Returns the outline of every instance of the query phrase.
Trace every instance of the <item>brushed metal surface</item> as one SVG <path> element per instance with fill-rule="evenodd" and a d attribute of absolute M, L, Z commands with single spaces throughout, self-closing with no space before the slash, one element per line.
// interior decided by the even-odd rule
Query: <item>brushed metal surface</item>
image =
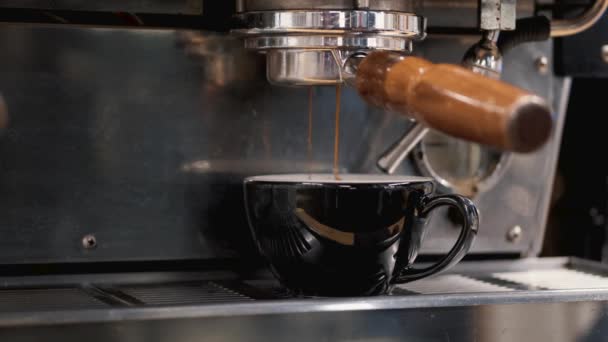
<path fill-rule="evenodd" d="M 4 290 L 0 288 L 0 314 L 13 312 L 38 312 L 62 310 L 94 309 L 108 307 L 105 303 L 96 299 L 88 294 L 80 288 L 55 288 L 33 289 L 22 289 Z"/>
<path fill-rule="evenodd" d="M 161 319 L 154 313 L 170 311 L 159 309 L 148 312 L 149 319 L 124 319 L 119 322 L 99 322 L 79 324 L 36 325 L 32 326 L 0 329 L 1 337 L 11 341 L 39 341 L 42 335 L 46 340 L 69 341 L 126 341 L 172 341 L 181 342 L 204 339 L 208 341 L 312 341 L 317 340 L 344 341 L 497 341 L 551 341 L 560 342 L 583 341 L 604 341 L 608 330 L 608 322 L 605 315 L 608 309 L 605 299 L 596 301 L 500 305 L 492 304 L 469 307 L 445 307 L 432 309 L 380 310 L 369 312 L 356 311 L 357 305 L 344 305 L 341 312 L 300 313 L 257 315 L 224 315 L 217 317 L 194 317 L 179 319 Z M 172 311 L 193 312 L 198 308 L 172 308 Z M 99 312 L 83 312 L 85 318 Z"/>
<path fill-rule="evenodd" d="M 377 1 L 370 1 L 370 8 L 373 10 L 389 10 L 404 11 L 424 16 L 428 18 L 429 27 L 445 28 L 449 27 L 468 28 L 478 28 L 479 24 L 478 0 L 410 0 L 406 1 L 382 0 Z M 351 9 L 356 1 L 350 0 L 334 0 L 330 1 L 308 0 L 241 0 L 241 10 L 274 10 L 307 9 L 313 8 L 318 9 Z M 531 16 L 534 12 L 534 1 L 528 0 L 520 0 L 515 3 L 517 16 L 522 17 Z"/>
<path fill-rule="evenodd" d="M 537 255 L 541 247 L 552 185 L 560 144 L 570 86 L 570 80 L 557 78 L 552 75 L 539 73 L 535 68 L 534 56 L 543 55 L 551 56 L 552 42 L 524 45 L 509 53 L 505 57 L 503 73 L 503 80 L 512 83 L 548 99 L 554 110 L 555 130 L 550 142 L 538 152 L 531 155 L 513 155 L 508 165 L 502 170 L 503 174 L 493 185 L 473 198 L 482 214 L 480 233 L 474 247 L 475 252 L 493 253 L 493 251 L 514 252 L 526 256 Z M 417 52 L 432 60 L 456 63 L 463 56 L 456 54 L 461 51 L 454 47 L 447 48 L 450 38 L 433 39 L 419 45 Z M 440 251 L 442 246 L 453 240 L 455 234 L 452 223 L 444 217 L 436 217 L 441 223 L 431 221 L 435 228 L 423 252 Z M 514 242 L 507 238 L 508 231 L 515 226 L 522 227 L 522 236 Z M 439 52 L 444 47 L 443 53 Z"/>
<path fill-rule="evenodd" d="M 317 172 L 332 171 L 335 91 L 332 87 L 316 87 L 314 99 L 313 164 L 307 162 L 308 90 L 270 87 L 261 72 L 255 77 L 218 82 L 205 69 L 210 61 L 191 57 L 180 48 L 174 31 L 151 30 L 92 29 L 7 26 L 0 33 L 0 44 L 7 47 L 0 56 L 0 88 L 9 109 L 9 125 L 0 136 L 0 206 L 4 215 L 0 223 L 0 264 L 233 258 L 240 256 L 248 262 L 254 254 L 244 214 L 241 183 L 246 176 L 267 173 L 301 172 L 311 168 Z M 472 253 L 511 253 L 534 256 L 540 248 L 561 132 L 558 128 L 552 142 L 537 154 L 514 157 L 503 178 L 492 189 L 474 199 L 482 213 L 482 225 Z M 365 106 L 352 89 L 344 88 L 342 108 L 341 170 L 359 173 L 377 172 L 376 160 L 387 147 L 401 136 L 409 124 L 404 118 Z M 551 43 L 533 43 L 518 48 L 505 57 L 504 79 L 554 101 L 559 128 L 563 122 L 568 88 L 559 78 L 537 72 L 533 61 L 539 55 L 551 56 Z M 467 48 L 479 39 L 475 36 L 432 36 L 417 46 L 415 53 L 437 62 L 459 62 Z M 423 254 L 445 253 L 456 238 L 457 230 L 446 215 L 433 216 Z M 522 228 L 522 236 L 514 243 L 507 240 L 507 231 L 517 224 Z M 83 248 L 82 239 L 92 233 L 96 238 L 96 248 Z M 396 172 L 402 174 L 416 174 L 413 164 L 407 161 Z M 243 76 L 253 64 L 244 63 Z M 236 59 L 232 68 L 243 67 Z"/>
<path fill-rule="evenodd" d="M 0 263 L 40 263 L 89 261 L 217 258 L 234 257 L 237 251 L 246 253 L 251 244 L 242 201 L 242 181 L 245 176 L 273 172 L 296 172 L 309 168 L 306 156 L 308 90 L 304 89 L 284 89 L 271 87 L 263 77 L 241 84 L 222 84 L 206 78 L 205 61 L 191 58 L 176 45 L 176 34 L 172 31 L 87 30 L 67 28 L 32 28 L 9 26 L 0 31 L 0 41 L 10 47 L 1 57 L 0 88 L 10 110 L 10 125 L 0 137 L 0 206 L 4 214 L 0 226 Z M 357 166 L 367 153 L 367 138 L 386 115 L 370 115 L 352 90 L 344 90 L 343 114 L 347 119 L 341 140 L 349 149 L 342 152 L 343 167 Z M 330 172 L 332 168 L 333 114 L 335 89 L 318 88 L 314 98 L 314 170 Z M 81 240 L 87 234 L 95 234 L 96 249 L 83 249 Z"/>
<path fill-rule="evenodd" d="M 183 14 L 190 14 L 192 15 L 201 14 L 203 5 L 203 0 L 174 0 L 170 1 L 162 0 L 106 0 L 100 1 L 66 0 L 0 0 L 0 7 L 15 8 L 58 10 L 85 11 L 110 11 L 125 12 L 148 13 Z"/>

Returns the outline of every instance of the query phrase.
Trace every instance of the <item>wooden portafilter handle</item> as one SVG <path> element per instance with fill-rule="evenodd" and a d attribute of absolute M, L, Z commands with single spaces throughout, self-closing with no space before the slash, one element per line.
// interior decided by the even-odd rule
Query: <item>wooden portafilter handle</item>
<path fill-rule="evenodd" d="M 373 52 L 362 60 L 358 66 L 355 82 L 358 92 L 366 101 L 383 108 L 410 116 L 429 127 L 458 138 L 515 152 L 531 152 L 541 147 L 551 136 L 553 121 L 549 107 L 541 97 L 503 82 L 482 76 L 460 66 L 447 64 L 434 64 L 419 57 L 407 57 L 388 52 Z"/>

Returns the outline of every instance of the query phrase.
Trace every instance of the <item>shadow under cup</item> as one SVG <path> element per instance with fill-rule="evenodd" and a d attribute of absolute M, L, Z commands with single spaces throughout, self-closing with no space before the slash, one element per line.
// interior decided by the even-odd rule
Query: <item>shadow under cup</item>
<path fill-rule="evenodd" d="M 376 175 L 342 175 L 338 182 L 333 175 L 294 175 L 253 176 L 245 180 L 244 185 L 247 214 L 255 241 L 260 251 L 269 262 L 272 270 L 279 280 L 296 295 L 313 296 L 364 296 L 388 293 L 395 284 L 417 280 L 445 270 L 460 261 L 469 250 L 478 229 L 478 212 L 471 201 L 459 195 L 431 196 L 435 185 L 429 178 Z M 441 206 L 452 206 L 461 213 L 464 223 L 455 247 L 433 266 L 422 269 L 412 268 L 422 242 L 428 216 L 433 209 Z"/>

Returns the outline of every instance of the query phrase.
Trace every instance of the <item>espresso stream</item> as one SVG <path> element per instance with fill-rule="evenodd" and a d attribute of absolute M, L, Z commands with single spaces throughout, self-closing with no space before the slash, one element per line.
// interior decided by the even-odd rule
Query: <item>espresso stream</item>
<path fill-rule="evenodd" d="M 339 148 L 340 126 L 340 120 L 341 98 L 341 86 L 339 83 L 336 87 L 336 97 L 335 120 L 335 130 L 334 153 L 334 158 L 333 173 L 336 180 L 340 180 L 339 171 Z"/>
<path fill-rule="evenodd" d="M 307 152 L 309 168 L 309 179 L 313 171 L 313 131 L 313 105 L 314 87 L 310 85 L 309 90 L 308 107 L 308 131 L 307 148 Z"/>
<path fill-rule="evenodd" d="M 333 173 L 335 180 L 340 180 L 339 169 L 339 151 L 340 129 L 341 94 L 341 86 L 339 83 L 336 87 L 336 96 L 335 119 L 335 128 L 334 151 Z M 307 153 L 309 173 L 309 180 L 312 176 L 313 170 L 313 162 L 313 107 L 314 87 L 310 85 L 308 95 L 308 126 L 307 149 Z"/>

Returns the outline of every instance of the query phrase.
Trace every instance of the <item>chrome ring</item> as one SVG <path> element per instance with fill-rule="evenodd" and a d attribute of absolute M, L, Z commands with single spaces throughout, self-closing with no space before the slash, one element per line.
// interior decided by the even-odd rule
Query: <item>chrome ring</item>
<path fill-rule="evenodd" d="M 314 36 L 264 36 L 252 37 L 245 39 L 245 47 L 248 49 L 262 50 L 275 49 L 332 49 L 336 48 L 345 49 L 368 49 L 412 52 L 412 42 L 410 39 L 398 37 L 388 37 L 375 35 L 367 36 L 334 36 L 316 35 Z"/>
<path fill-rule="evenodd" d="M 343 34 L 366 33 L 384 34 L 415 39 L 424 39 L 426 30 L 426 18 L 410 13 L 374 11 L 283 11 L 249 12 L 236 16 L 243 21 L 247 28 L 233 31 L 238 34 L 249 35 L 288 34 Z"/>
<path fill-rule="evenodd" d="M 313 9 L 314 10 L 351 10 L 355 9 L 362 10 L 385 11 L 393 11 L 410 12 L 417 6 L 416 1 L 412 0 L 321 0 L 263 0 L 237 0 L 237 13 L 257 11 L 297 10 Z"/>
<path fill-rule="evenodd" d="M 426 19 L 411 13 L 390 11 L 334 10 L 281 10 L 279 11 L 258 11 L 241 13 L 237 17 L 243 21 L 245 28 L 231 31 L 237 36 L 243 38 L 246 48 L 267 53 L 267 78 L 272 84 L 293 86 L 338 84 L 344 82 L 345 78 L 342 69 L 347 58 L 358 51 L 381 50 L 412 52 L 412 41 L 424 39 L 426 30 Z"/>

